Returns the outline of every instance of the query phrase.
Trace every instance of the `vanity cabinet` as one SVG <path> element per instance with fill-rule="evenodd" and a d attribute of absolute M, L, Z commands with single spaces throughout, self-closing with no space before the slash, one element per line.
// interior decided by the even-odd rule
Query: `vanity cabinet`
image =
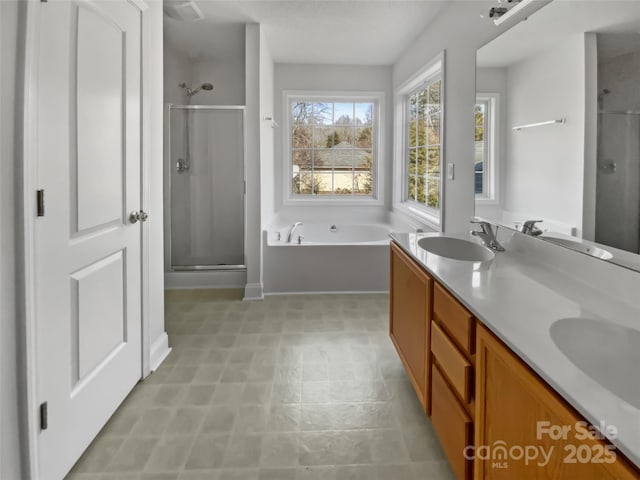
<path fill-rule="evenodd" d="M 638 473 L 620 455 L 614 462 L 606 442 L 591 438 L 584 439 L 580 430 L 576 429 L 576 424 L 584 420 L 568 404 L 507 347 L 483 326 L 478 325 L 477 331 L 475 445 L 488 447 L 481 456 L 488 454 L 492 457 L 486 460 L 475 459 L 474 480 L 547 479 L 615 480 L 639 479 Z M 509 454 L 499 446 L 529 448 L 530 456 L 534 456 L 534 449 L 538 450 L 537 458 L 528 462 L 518 458 L 519 450 Z M 547 461 L 543 460 L 541 448 L 546 452 L 552 451 Z M 565 432 L 561 434 L 559 428 L 564 428 Z M 585 421 L 583 429 L 589 425 Z"/>
<path fill-rule="evenodd" d="M 398 247 L 391 243 L 390 266 L 390 336 L 425 412 L 430 413 L 430 358 L 429 358 L 432 280 L 426 272 Z"/>
<path fill-rule="evenodd" d="M 391 248 L 390 315 L 390 336 L 420 401 L 428 414 L 456 478 L 460 480 L 557 480 L 623 480 L 640 479 L 639 471 L 618 453 L 613 460 L 608 444 L 601 440 L 581 436 L 590 427 L 579 414 L 517 356 L 488 330 L 444 287 L 432 279 L 423 267 L 392 242 Z M 523 451 L 537 449 L 538 458 L 527 462 L 519 457 L 520 447 Z M 558 428 L 569 427 L 566 438 L 559 438 L 554 434 Z M 554 433 L 544 427 L 554 428 Z"/>

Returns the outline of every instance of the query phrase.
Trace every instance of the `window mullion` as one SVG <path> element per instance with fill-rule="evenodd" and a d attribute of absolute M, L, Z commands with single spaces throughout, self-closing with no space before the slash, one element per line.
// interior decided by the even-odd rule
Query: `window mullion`
<path fill-rule="evenodd" d="M 352 105 L 352 124 L 351 128 L 352 132 L 352 137 L 351 160 L 351 196 L 355 196 L 355 165 L 356 131 L 356 105 L 354 102 Z"/>
<path fill-rule="evenodd" d="M 316 153 L 315 144 L 315 104 L 311 102 L 311 115 L 309 121 L 310 128 L 311 132 L 311 151 L 310 149 L 311 157 L 311 190 L 310 194 L 313 196 L 315 192 L 315 172 L 314 174 Z"/>

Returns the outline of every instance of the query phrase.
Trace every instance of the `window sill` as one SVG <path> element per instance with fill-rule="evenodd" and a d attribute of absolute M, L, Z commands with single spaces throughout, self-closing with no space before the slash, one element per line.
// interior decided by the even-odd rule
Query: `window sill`
<path fill-rule="evenodd" d="M 476 196 L 475 199 L 476 204 L 479 204 L 485 206 L 497 206 L 499 205 L 499 201 L 497 199 L 493 198 L 484 197 L 480 196 Z"/>
<path fill-rule="evenodd" d="M 341 197 L 329 196 L 312 196 L 308 198 L 286 198 L 283 202 L 283 206 L 379 206 L 384 204 L 383 199 L 379 198 L 367 197 L 363 198 Z"/>
<path fill-rule="evenodd" d="M 440 217 L 431 214 L 418 208 L 412 206 L 406 202 L 402 202 L 394 205 L 395 210 L 414 220 L 419 222 L 436 231 L 441 231 L 441 226 Z"/>

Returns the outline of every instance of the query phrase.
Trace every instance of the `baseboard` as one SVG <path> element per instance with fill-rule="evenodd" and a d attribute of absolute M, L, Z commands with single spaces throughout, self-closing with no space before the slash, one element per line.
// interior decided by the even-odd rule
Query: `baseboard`
<path fill-rule="evenodd" d="M 270 296 L 299 295 L 361 295 L 384 294 L 389 294 L 388 289 L 383 291 L 303 291 L 281 292 L 265 292 L 264 295 L 265 297 Z"/>
<path fill-rule="evenodd" d="M 151 372 L 157 370 L 162 363 L 167 357 L 170 353 L 172 349 L 169 347 L 168 340 L 168 336 L 165 331 L 152 343 L 150 350 L 150 368 Z"/>
<path fill-rule="evenodd" d="M 243 300 L 263 300 L 264 296 L 263 291 L 263 285 L 260 283 L 247 283 L 245 287 Z"/>

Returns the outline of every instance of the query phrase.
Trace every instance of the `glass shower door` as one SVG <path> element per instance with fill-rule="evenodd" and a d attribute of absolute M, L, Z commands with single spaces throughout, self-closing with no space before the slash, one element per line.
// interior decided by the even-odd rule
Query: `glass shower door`
<path fill-rule="evenodd" d="M 170 262 L 172 270 L 208 270 L 244 268 L 245 191 L 244 174 L 244 107 L 170 106 L 170 150 L 171 154 L 170 209 Z"/>
<path fill-rule="evenodd" d="M 640 112 L 606 111 L 598 113 L 598 165 L 596 179 L 596 220 L 595 241 L 613 247 L 635 253 L 640 253 Z"/>

